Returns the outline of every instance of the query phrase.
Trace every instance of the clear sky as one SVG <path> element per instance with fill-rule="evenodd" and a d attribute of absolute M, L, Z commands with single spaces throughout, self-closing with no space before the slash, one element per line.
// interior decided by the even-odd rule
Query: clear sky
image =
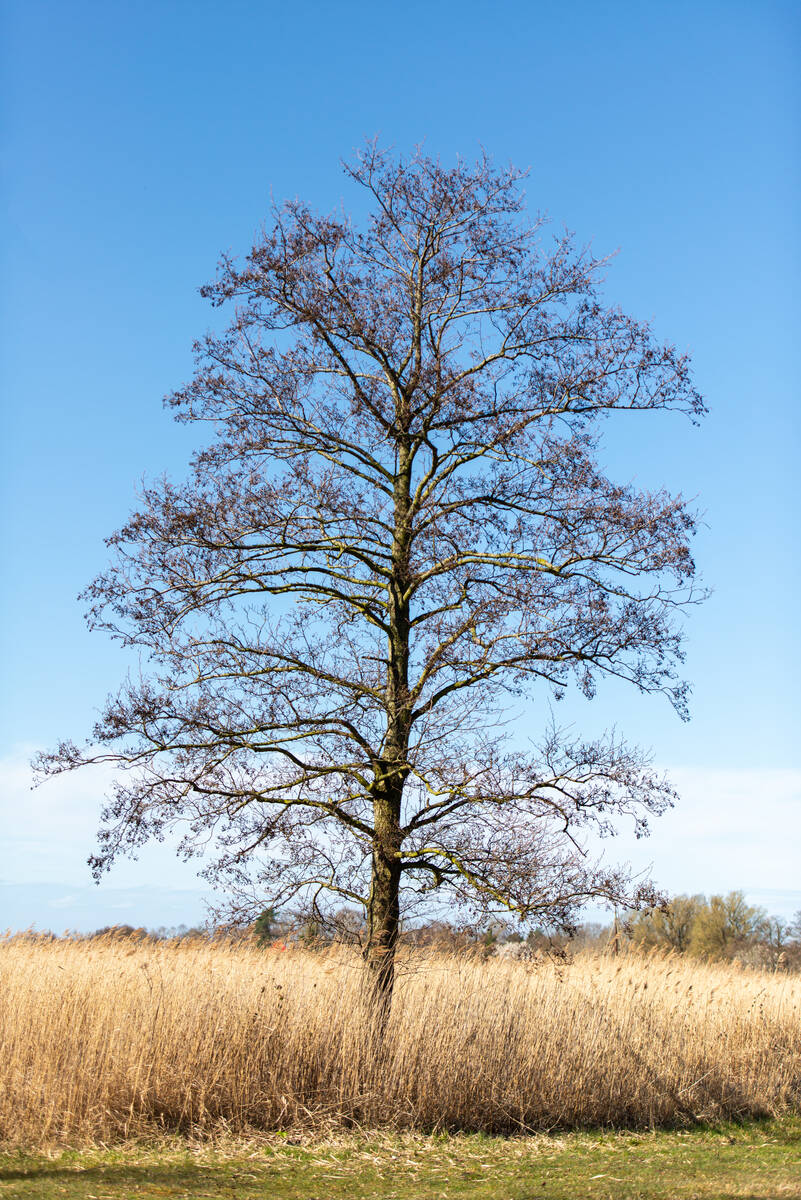
<path fill-rule="evenodd" d="M 104 781 L 89 773 L 28 792 L 27 756 L 63 736 L 80 738 L 127 666 L 113 646 L 85 631 L 76 594 L 107 561 L 103 540 L 129 512 L 137 479 L 166 470 L 180 477 L 196 435 L 173 425 L 159 399 L 191 373 L 190 341 L 216 320 L 195 289 L 213 275 L 219 251 L 245 252 L 271 199 L 297 194 L 324 210 L 350 198 L 338 161 L 372 134 L 403 151 L 420 141 L 447 163 L 485 147 L 498 159 L 529 168 L 528 201 L 602 252 L 620 250 L 608 273 L 607 295 L 691 353 L 711 413 L 700 431 L 679 420 L 659 420 L 612 442 L 609 453 L 617 475 L 695 495 L 706 519 L 695 552 L 712 597 L 689 623 L 687 674 L 694 684 L 693 720 L 684 726 L 664 702 L 610 687 L 567 713 L 594 731 L 613 722 L 676 774 L 684 799 L 643 848 L 623 840 L 618 851 L 673 890 L 745 889 L 772 908 L 801 909 L 801 688 L 799 486 L 801 346 L 801 6 L 796 3 L 547 3 L 530 0 L 331 4 L 182 0 L 103 3 L 5 1 L 2 12 L 2 512 L 0 779 L 0 924 L 97 924 L 126 919 L 158 924 L 198 918 L 199 893 L 192 874 L 161 847 L 90 893 L 85 865 Z M 535 702 L 529 715 L 533 732 L 545 715 Z"/>

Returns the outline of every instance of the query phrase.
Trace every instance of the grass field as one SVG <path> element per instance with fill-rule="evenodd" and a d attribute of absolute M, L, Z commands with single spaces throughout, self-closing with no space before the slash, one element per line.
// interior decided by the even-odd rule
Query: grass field
<path fill-rule="evenodd" d="M 262 950 L 250 944 L 42 941 L 18 938 L 0 943 L 0 1142 L 7 1148 L 80 1147 L 173 1133 L 199 1138 L 280 1130 L 321 1137 L 353 1129 L 494 1134 L 597 1128 L 645 1129 L 799 1113 L 801 1109 L 801 978 L 669 959 L 585 957 L 566 964 L 530 964 L 418 952 L 404 955 L 388 1033 L 382 1044 L 362 1003 L 358 957 L 346 949 L 324 952 Z"/>
<path fill-rule="evenodd" d="M 174 1140 L 150 1147 L 131 1145 L 111 1151 L 62 1152 L 50 1157 L 19 1154 L 0 1157 L 0 1197 L 43 1200 L 124 1200 L 134 1197 L 226 1197 L 235 1200 L 438 1200 L 442 1197 L 470 1200 L 594 1200 L 680 1200 L 745 1197 L 755 1200 L 801 1197 L 801 1119 L 787 1119 L 680 1132 L 543 1135 L 505 1139 L 482 1136 L 430 1137 L 403 1135 L 362 1138 L 354 1134 L 303 1146 L 272 1143 L 190 1147 Z"/>

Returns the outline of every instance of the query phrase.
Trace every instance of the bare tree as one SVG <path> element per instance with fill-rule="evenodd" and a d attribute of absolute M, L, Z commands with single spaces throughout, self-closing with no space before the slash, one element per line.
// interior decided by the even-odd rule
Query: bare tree
<path fill-rule="evenodd" d="M 95 871 L 180 823 L 187 854 L 217 843 L 212 873 L 238 895 L 253 894 L 254 908 L 303 902 L 317 921 L 344 904 L 365 914 L 364 953 L 379 994 L 389 1000 L 400 915 L 417 896 L 564 926 L 590 896 L 630 905 L 637 897 L 625 876 L 590 860 L 582 848 L 588 829 L 611 832 L 614 817 L 630 813 L 641 830 L 674 796 L 641 754 L 615 738 L 586 743 L 549 727 L 541 746 L 523 750 L 503 721 L 511 701 L 538 685 L 558 696 L 573 682 L 591 696 L 597 678 L 616 675 L 643 692 L 664 692 L 683 716 L 687 690 L 675 674 L 681 655 L 677 613 L 692 600 L 691 515 L 681 499 L 610 482 L 598 465 L 598 423 L 609 414 L 678 410 L 695 418 L 704 411 L 685 356 L 655 342 L 649 328 L 600 301 L 602 262 L 565 235 L 546 242 L 544 221 L 525 219 L 519 172 L 481 162 L 447 169 L 419 152 L 400 161 L 371 146 L 344 170 L 372 205 L 364 228 L 341 215 L 320 216 L 298 200 L 278 208 L 242 266 L 226 256 L 203 295 L 234 310 L 227 330 L 198 342 L 194 380 L 168 399 L 179 420 L 210 429 L 185 486 L 163 481 L 143 489 L 140 511 L 110 540 L 114 564 L 89 587 L 89 623 L 145 653 L 144 670 L 109 699 L 85 749 L 66 743 L 39 763 L 45 774 L 108 760 L 123 768 L 103 815 Z"/>

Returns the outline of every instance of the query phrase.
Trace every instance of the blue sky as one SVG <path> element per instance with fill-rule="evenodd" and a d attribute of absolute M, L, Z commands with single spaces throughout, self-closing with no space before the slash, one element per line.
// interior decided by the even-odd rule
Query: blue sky
<path fill-rule="evenodd" d="M 681 778 L 684 802 L 641 850 L 622 841 L 619 853 L 654 867 L 655 876 L 671 889 L 775 891 L 775 907 L 801 908 L 801 776 L 799 475 L 801 84 L 801 7 L 790 3 L 469 3 L 343 4 L 6 2 L 3 19 L 2 504 L 3 592 L 0 601 L 0 839 L 9 849 L 0 878 L 15 889 L 14 923 L 49 922 L 44 885 L 82 888 L 103 781 L 86 775 L 30 793 L 24 764 L 31 749 L 85 734 L 103 697 L 125 673 L 119 651 L 84 629 L 76 594 L 107 560 L 102 538 L 126 518 L 138 479 L 165 470 L 180 476 L 196 435 L 172 424 L 159 399 L 191 372 L 190 342 L 216 319 L 197 293 L 223 250 L 246 251 L 274 196 L 300 195 L 322 209 L 350 199 L 338 161 L 372 134 L 404 151 L 420 141 L 446 162 L 486 147 L 498 159 L 529 168 L 528 201 L 604 253 L 620 248 L 608 274 L 607 294 L 691 353 L 711 414 L 700 431 L 671 419 L 623 432 L 608 448 L 617 475 L 695 495 L 706 519 L 695 550 L 712 598 L 689 624 L 687 674 L 694 684 L 693 720 L 685 727 L 664 703 L 609 687 L 590 705 L 568 706 L 569 717 L 595 730 L 614 722 Z M 81 922 L 107 923 L 114 896 L 140 886 L 169 906 L 183 887 L 189 921 L 199 897 L 193 875 L 160 849 L 89 894 Z M 532 704 L 532 731 L 545 714 Z"/>

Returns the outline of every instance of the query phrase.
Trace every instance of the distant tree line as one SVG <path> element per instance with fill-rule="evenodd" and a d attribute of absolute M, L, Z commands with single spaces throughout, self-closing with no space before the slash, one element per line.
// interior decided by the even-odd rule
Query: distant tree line
<path fill-rule="evenodd" d="M 476 927 L 454 924 L 446 920 L 434 920 L 403 929 L 400 940 L 409 945 L 455 950 L 482 949 L 489 953 L 507 942 L 526 942 L 535 949 L 563 952 L 587 949 L 616 951 L 626 948 L 648 951 L 661 949 L 709 960 L 738 960 L 744 965 L 773 969 L 801 970 L 801 910 L 790 919 L 768 914 L 766 910 L 748 903 L 743 892 L 736 890 L 724 895 L 675 895 L 661 906 L 636 913 L 624 913 L 612 923 L 584 922 L 556 934 L 536 928 L 520 930 L 502 923 Z M 311 922 L 299 922 L 288 916 L 281 919 L 273 908 L 265 909 L 250 930 L 262 945 L 277 941 L 296 942 L 309 946 L 326 945 L 333 936 Z M 358 941 L 361 933 L 358 914 L 343 910 L 339 915 L 337 939 Z"/>
<path fill-rule="evenodd" d="M 801 910 L 790 919 L 768 914 L 765 909 L 748 904 L 742 891 L 732 891 L 725 895 L 676 895 L 663 906 L 636 914 L 628 924 L 627 933 L 634 945 L 646 949 L 661 947 L 703 958 L 736 960 L 755 966 L 801 968 Z"/>
<path fill-rule="evenodd" d="M 562 954 L 590 950 L 614 953 L 626 949 L 674 952 L 708 960 L 726 960 L 764 969 L 801 971 L 801 909 L 790 919 L 768 914 L 764 908 L 748 904 L 743 891 L 735 890 L 724 895 L 682 894 L 671 897 L 663 905 L 635 913 L 621 913 L 612 923 L 584 922 L 555 933 L 537 928 L 520 929 L 501 922 L 481 926 L 457 925 L 444 918 L 404 927 L 399 938 L 403 944 L 452 951 L 480 951 L 490 956 L 506 943 L 527 943 L 533 950 Z M 252 924 L 243 928 L 190 927 L 183 925 L 150 929 L 128 925 L 105 926 L 90 933 L 67 935 L 83 939 L 106 938 L 157 941 L 228 939 L 251 940 L 264 947 L 298 945 L 311 949 L 324 947 L 335 941 L 359 944 L 364 936 L 363 920 L 357 911 L 344 908 L 336 914 L 335 932 L 292 912 L 279 913 L 275 907 L 266 907 Z M 54 938 L 53 933 L 40 933 L 37 938 Z"/>

